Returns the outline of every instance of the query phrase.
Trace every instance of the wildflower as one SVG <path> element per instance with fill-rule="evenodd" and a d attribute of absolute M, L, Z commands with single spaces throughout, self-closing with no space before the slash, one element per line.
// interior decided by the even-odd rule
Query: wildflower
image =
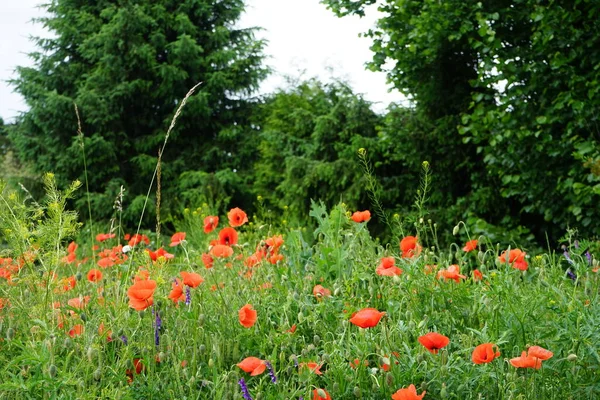
<path fill-rule="evenodd" d="M 129 302 L 129 306 L 139 311 L 145 309 L 153 304 L 153 295 L 157 285 L 155 281 L 151 280 L 137 280 L 128 290 Z"/>
<path fill-rule="evenodd" d="M 318 364 L 314 362 L 309 362 L 307 363 L 301 363 L 299 364 L 299 368 L 301 368 L 305 367 L 309 369 L 312 372 L 318 375 L 322 375 L 322 372 L 320 371 L 321 365 Z"/>
<path fill-rule="evenodd" d="M 74 253 L 78 247 L 77 243 L 73 241 L 68 245 L 67 252 L 70 253 Z"/>
<path fill-rule="evenodd" d="M 83 333 L 84 329 L 83 325 L 79 324 L 76 324 L 71 330 L 70 329 L 68 333 L 70 337 L 73 337 L 81 335 Z"/>
<path fill-rule="evenodd" d="M 217 216 L 207 216 L 204 220 L 204 232 L 208 234 L 209 233 L 213 231 L 217 226 L 219 221 L 219 217 Z"/>
<path fill-rule="evenodd" d="M 385 312 L 381 312 L 374 308 L 365 308 L 353 314 L 349 321 L 353 324 L 362 328 L 368 328 L 375 327 L 379 322 L 383 315 L 385 315 Z"/>
<path fill-rule="evenodd" d="M 331 397 L 329 393 L 324 389 L 319 388 L 313 390 L 313 400 L 331 400 Z"/>
<path fill-rule="evenodd" d="M 448 269 L 438 271 L 437 276 L 439 280 L 442 276 L 446 282 L 448 280 L 453 280 L 458 283 L 460 282 L 460 279 L 464 279 L 467 277 L 458 273 L 461 271 L 459 266 L 455 264 L 448 266 Z"/>
<path fill-rule="evenodd" d="M 370 220 L 371 216 L 370 211 L 366 210 L 364 211 L 357 211 L 353 213 L 351 218 L 354 222 L 359 223 L 366 222 Z"/>
<path fill-rule="evenodd" d="M 228 216 L 229 222 L 231 227 L 237 227 L 242 225 L 249 221 L 245 212 L 239 208 L 234 208 L 229 211 Z"/>
<path fill-rule="evenodd" d="M 397 276 L 401 275 L 403 271 L 399 268 L 395 266 L 395 261 L 394 257 L 384 257 L 380 259 L 380 263 L 376 269 L 376 274 L 383 276 Z"/>
<path fill-rule="evenodd" d="M 105 258 L 101 258 L 97 263 L 98 266 L 102 268 L 106 268 L 114 266 L 115 264 L 114 260 L 113 260 L 109 257 L 103 257 Z"/>
<path fill-rule="evenodd" d="M 546 360 L 552 357 L 553 353 L 550 351 L 543 348 L 539 346 L 530 346 L 528 350 L 528 356 L 537 358 L 541 360 Z"/>
<path fill-rule="evenodd" d="M 446 347 L 449 343 L 449 338 L 436 332 L 431 332 L 419 337 L 418 340 L 427 350 L 433 354 L 437 354 L 439 349 Z"/>
<path fill-rule="evenodd" d="M 96 241 L 101 242 L 114 238 L 116 235 L 113 233 L 101 233 L 97 235 L 96 236 Z"/>
<path fill-rule="evenodd" d="M 478 240 L 476 239 L 475 239 L 467 242 L 463 248 L 463 251 L 468 252 L 470 252 L 477 249 L 478 244 Z"/>
<path fill-rule="evenodd" d="M 202 261 L 206 269 L 209 269 L 213 267 L 213 263 L 214 261 L 211 255 L 206 253 L 203 253 L 201 256 Z"/>
<path fill-rule="evenodd" d="M 191 304 L 191 291 L 189 285 L 187 288 L 186 286 L 185 297 L 185 305 L 188 306 Z"/>
<path fill-rule="evenodd" d="M 507 252 L 505 250 L 499 257 L 499 261 L 502 263 L 506 263 L 510 264 L 514 268 L 524 271 L 528 269 L 528 264 L 525 258 L 526 254 L 519 249 L 511 249 L 507 256 Z"/>
<path fill-rule="evenodd" d="M 214 245 L 210 251 L 211 255 L 218 258 L 225 258 L 229 257 L 233 255 L 233 250 L 230 246 L 220 244 Z"/>
<path fill-rule="evenodd" d="M 475 282 L 483 280 L 483 275 L 479 270 L 475 269 L 472 272 L 472 278 Z"/>
<path fill-rule="evenodd" d="M 226 227 L 221 230 L 218 235 L 219 237 L 218 243 L 222 245 L 231 246 L 237 244 L 238 240 L 238 235 L 234 228 L 228 227 Z"/>
<path fill-rule="evenodd" d="M 402 258 L 412 258 L 418 256 L 423 248 L 418 244 L 418 238 L 413 236 L 407 236 L 402 239 L 400 243 L 400 248 L 402 252 Z"/>
<path fill-rule="evenodd" d="M 245 400 L 252 400 L 252 398 L 249 392 L 246 384 L 244 378 L 241 378 L 238 382 L 239 386 L 240 385 L 242 392 L 242 394 Z"/>
<path fill-rule="evenodd" d="M 424 268 L 424 272 L 427 276 L 428 275 L 434 272 L 438 269 L 438 266 L 436 265 L 425 265 Z"/>
<path fill-rule="evenodd" d="M 295 333 L 296 329 L 297 329 L 297 325 L 295 324 L 294 324 L 290 327 L 291 328 L 286 331 L 289 333 L 293 333 L 291 334 Z"/>
<path fill-rule="evenodd" d="M 92 269 L 88 272 L 87 277 L 87 279 L 91 282 L 97 282 L 101 280 L 103 276 L 102 272 L 100 270 L 96 269 Z"/>
<path fill-rule="evenodd" d="M 423 391 L 419 396 L 417 393 L 416 388 L 413 383 L 407 388 L 400 389 L 390 397 L 394 400 L 421 400 L 425 395 L 427 391 Z"/>
<path fill-rule="evenodd" d="M 324 297 L 329 297 L 331 296 L 331 292 L 330 290 L 325 288 L 321 285 L 315 285 L 313 289 L 313 295 L 319 300 Z"/>
<path fill-rule="evenodd" d="M 183 284 L 188 286 L 194 288 L 200 285 L 204 280 L 198 273 L 181 271 L 180 274 L 182 276 L 183 280 Z"/>
<path fill-rule="evenodd" d="M 146 251 L 150 257 L 152 261 L 157 261 L 159 257 L 162 257 L 166 259 L 172 259 L 175 257 L 174 255 L 169 253 L 161 247 L 158 250 L 154 252 L 148 249 L 146 249 Z"/>
<path fill-rule="evenodd" d="M 171 238 L 171 240 L 170 247 L 174 247 L 180 244 L 184 241 L 185 241 L 186 235 L 186 233 L 184 232 L 178 232 L 174 234 L 173 234 Z"/>
<path fill-rule="evenodd" d="M 86 296 L 82 297 L 78 297 L 68 300 L 67 304 L 71 307 L 78 309 L 82 309 L 88 304 L 90 300 L 90 296 Z"/>
<path fill-rule="evenodd" d="M 126 370 L 126 376 L 128 377 L 128 381 L 130 384 L 133 380 L 134 374 L 133 376 L 134 371 L 137 374 L 141 374 L 144 369 L 143 361 L 139 358 L 135 358 L 133 361 L 133 365 L 134 369 L 133 371 L 129 369 Z"/>
<path fill-rule="evenodd" d="M 147 245 L 149 245 L 150 241 L 148 237 L 147 236 L 142 234 L 137 233 L 133 235 L 132 235 L 130 239 L 129 240 L 128 245 L 133 248 L 134 247 L 138 244 L 143 242 Z"/>
<path fill-rule="evenodd" d="M 527 354 L 524 350 L 520 357 L 513 358 L 509 360 L 511 365 L 517 368 L 532 368 L 537 369 L 541 368 L 542 360 L 538 358 L 531 356 L 527 355 Z"/>
<path fill-rule="evenodd" d="M 168 297 L 175 303 L 177 303 L 180 301 L 184 301 L 185 297 L 183 293 L 183 285 L 180 279 L 174 279 L 174 281 L 172 284 L 172 289 Z"/>
<path fill-rule="evenodd" d="M 152 311 L 155 317 L 154 328 L 155 328 L 154 332 L 155 336 L 155 345 L 159 347 L 160 341 L 160 331 L 162 327 L 162 321 L 159 315 L 159 314 L 158 310 L 153 307 Z"/>
<path fill-rule="evenodd" d="M 252 304 L 245 304 L 238 312 L 238 316 L 240 324 L 246 328 L 250 328 L 256 323 L 257 317 L 257 311 L 254 310 Z"/>
<path fill-rule="evenodd" d="M 66 291 L 72 290 L 76 285 L 76 280 L 75 276 L 71 276 L 63 279 L 63 290 Z"/>
<path fill-rule="evenodd" d="M 495 358 L 501 356 L 496 345 L 491 343 L 486 343 L 476 346 L 472 354 L 472 361 L 476 364 L 490 363 Z M 494 352 L 494 346 L 497 349 Z"/>

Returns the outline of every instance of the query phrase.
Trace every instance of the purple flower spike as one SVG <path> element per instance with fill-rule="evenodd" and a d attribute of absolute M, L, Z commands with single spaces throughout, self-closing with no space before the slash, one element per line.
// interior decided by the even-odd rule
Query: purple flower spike
<path fill-rule="evenodd" d="M 238 382 L 239 386 L 240 385 L 242 392 L 242 394 L 245 400 L 252 400 L 252 398 L 249 392 L 245 382 L 244 378 L 241 378 Z"/>
<path fill-rule="evenodd" d="M 186 286 L 186 292 L 185 305 L 189 306 L 191 303 L 191 291 L 189 286 Z"/>
<path fill-rule="evenodd" d="M 277 379 L 275 375 L 274 370 L 271 363 L 268 361 L 265 362 L 265 363 L 269 371 L 269 374 L 271 378 L 272 383 L 276 383 L 277 381 Z"/>

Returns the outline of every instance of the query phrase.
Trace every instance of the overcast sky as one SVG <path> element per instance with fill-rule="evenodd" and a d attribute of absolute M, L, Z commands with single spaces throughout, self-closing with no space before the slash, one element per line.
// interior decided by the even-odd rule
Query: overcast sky
<path fill-rule="evenodd" d="M 375 25 L 376 14 L 372 13 L 365 18 L 351 17 L 337 18 L 317 0 L 248 0 L 246 13 L 240 22 L 242 27 L 257 26 L 265 29 L 258 36 L 269 41 L 265 52 L 268 56 L 266 63 L 274 69 L 274 74 L 264 82 L 261 91 L 267 93 L 279 87 L 285 87 L 285 75 L 307 78 L 317 76 L 323 80 L 339 77 L 348 80 L 356 92 L 364 94 L 366 99 L 378 104 L 374 107 L 381 111 L 392 101 L 402 101 L 403 97 L 395 90 L 389 93 L 385 75 L 365 70 L 364 64 L 371 59 L 370 40 L 357 36 Z M 32 65 L 26 53 L 36 50 L 28 36 L 47 36 L 40 24 L 31 23 L 32 19 L 43 15 L 43 10 L 36 7 L 44 0 L 0 0 L 0 117 L 8 122 L 21 111 L 26 110 L 26 106 L 19 95 L 12 93 L 12 88 L 6 81 L 14 76 L 14 68 L 18 65 Z"/>

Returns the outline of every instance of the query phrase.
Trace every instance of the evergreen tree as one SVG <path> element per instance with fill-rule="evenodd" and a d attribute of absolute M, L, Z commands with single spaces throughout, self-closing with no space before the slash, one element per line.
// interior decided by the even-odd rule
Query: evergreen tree
<path fill-rule="evenodd" d="M 235 25 L 244 9 L 244 0 L 51 0 L 48 6 L 49 16 L 40 20 L 55 37 L 48 39 L 35 39 L 41 51 L 31 54 L 36 66 L 18 68 L 18 77 L 13 83 L 25 99 L 30 109 L 18 118 L 18 127 L 10 135 L 22 159 L 32 160 L 38 172 L 53 171 L 63 183 L 75 179 L 84 180 L 83 154 L 74 104 L 79 107 L 94 218 L 107 218 L 112 212 L 112 205 L 122 184 L 127 191 L 125 219 L 132 223 L 139 216 L 166 132 L 177 106 L 188 90 L 201 81 L 199 91 L 190 98 L 170 137 L 162 159 L 162 196 L 174 206 L 179 201 L 199 201 L 203 185 L 210 181 L 225 188 L 238 203 L 243 203 L 244 168 L 254 157 L 254 131 L 247 122 L 254 104 L 250 96 L 269 71 L 261 66 L 264 43 L 254 38 L 255 29 L 240 29 Z M 78 206 L 84 210 L 85 195 Z"/>

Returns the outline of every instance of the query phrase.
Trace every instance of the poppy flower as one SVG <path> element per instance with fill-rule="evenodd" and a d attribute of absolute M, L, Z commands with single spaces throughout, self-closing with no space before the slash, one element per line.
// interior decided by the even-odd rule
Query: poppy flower
<path fill-rule="evenodd" d="M 96 241 L 101 242 L 114 238 L 116 235 L 113 233 L 101 233 L 97 235 L 96 236 Z"/>
<path fill-rule="evenodd" d="M 321 365 L 314 362 L 310 362 L 306 363 L 301 363 L 299 364 L 299 368 L 301 368 L 305 367 L 309 369 L 312 372 L 318 375 L 322 375 L 322 372 L 320 371 Z"/>
<path fill-rule="evenodd" d="M 168 296 L 174 303 L 178 303 L 180 301 L 185 301 L 185 295 L 183 289 L 183 282 L 179 279 L 175 279 L 173 283 L 172 284 L 172 289 Z"/>
<path fill-rule="evenodd" d="M 170 247 L 174 247 L 180 244 L 184 241 L 186 237 L 186 233 L 184 232 L 178 232 L 174 234 L 173 234 L 171 238 L 171 240 Z"/>
<path fill-rule="evenodd" d="M 438 280 L 439 279 L 443 277 L 445 281 L 449 280 L 453 280 L 458 283 L 460 282 L 460 279 L 466 279 L 466 276 L 464 275 L 459 274 L 460 270 L 459 266 L 455 264 L 449 266 L 446 270 L 442 270 L 438 271 L 437 276 Z"/>
<path fill-rule="evenodd" d="M 87 279 L 91 282 L 96 282 L 101 280 L 103 276 L 102 272 L 100 270 L 96 269 L 92 269 L 88 272 L 87 277 Z"/>
<path fill-rule="evenodd" d="M 370 220 L 371 216 L 370 211 L 366 210 L 364 211 L 357 211 L 352 214 L 351 218 L 354 222 L 359 223 L 366 222 Z"/>
<path fill-rule="evenodd" d="M 231 209 L 228 214 L 228 216 L 229 222 L 231 227 L 237 227 L 242 225 L 249 221 L 245 212 L 239 208 L 235 208 Z"/>
<path fill-rule="evenodd" d="M 402 252 L 402 258 L 412 258 L 417 256 L 421 253 L 422 247 L 418 243 L 418 238 L 413 236 L 407 236 L 402 239 L 400 243 L 400 249 Z"/>
<path fill-rule="evenodd" d="M 383 257 L 380 262 L 380 263 L 376 269 L 376 274 L 383 276 L 396 276 L 401 275 L 403 271 L 399 268 L 395 266 L 395 261 L 394 257 Z"/>
<path fill-rule="evenodd" d="M 210 253 L 213 256 L 219 258 L 225 258 L 229 257 L 233 255 L 233 250 L 230 246 L 219 244 L 217 244 L 211 248 Z"/>
<path fill-rule="evenodd" d="M 246 328 L 250 328 L 256 323 L 257 317 L 257 311 L 253 309 L 253 306 L 249 304 L 245 304 L 238 312 L 238 316 L 240 324 Z"/>
<path fill-rule="evenodd" d="M 375 327 L 379 322 L 385 313 L 386 312 L 381 312 L 374 308 L 365 308 L 353 314 L 349 321 L 353 324 L 361 328 L 368 328 Z"/>
<path fill-rule="evenodd" d="M 280 247 L 283 245 L 284 241 L 282 235 L 277 235 L 267 238 L 265 241 L 265 243 L 268 248 L 270 252 L 274 253 L 278 252 Z"/>
<path fill-rule="evenodd" d="M 204 253 L 201 256 L 202 261 L 206 269 L 209 269 L 213 267 L 213 262 L 214 262 L 213 258 L 210 254 Z"/>
<path fill-rule="evenodd" d="M 129 369 L 126 370 L 126 376 L 128 377 L 128 381 L 130 384 L 133 380 L 133 372 L 137 373 L 135 374 L 140 374 L 144 370 L 144 366 L 142 360 L 138 358 L 137 358 L 133 360 L 134 371 L 133 369 L 133 371 Z"/>
<path fill-rule="evenodd" d="M 217 226 L 219 222 L 219 217 L 217 216 L 207 216 L 204 220 L 204 232 L 208 234 L 209 233 L 213 231 Z"/>
<path fill-rule="evenodd" d="M 477 282 L 483 280 L 483 274 L 478 270 L 476 269 L 472 271 L 472 279 Z"/>
<path fill-rule="evenodd" d="M 313 400 L 331 400 L 331 397 L 329 393 L 324 389 L 319 388 L 313 390 Z"/>
<path fill-rule="evenodd" d="M 71 307 L 79 309 L 83 309 L 89 302 L 90 300 L 90 296 L 86 296 L 82 297 L 78 297 L 68 300 L 67 304 Z"/>
<path fill-rule="evenodd" d="M 423 391 L 419 396 L 417 393 L 416 388 L 413 383 L 407 388 L 400 389 L 391 396 L 392 400 L 421 400 L 425 395 L 427 391 Z"/>
<path fill-rule="evenodd" d="M 128 289 L 129 305 L 133 308 L 139 311 L 143 310 L 153 304 L 153 295 L 157 285 L 156 281 L 152 280 L 138 280 Z"/>
<path fill-rule="evenodd" d="M 204 280 L 198 273 L 181 271 L 180 274 L 182 276 L 184 285 L 186 285 L 192 288 L 194 288 L 200 285 Z"/>
<path fill-rule="evenodd" d="M 128 244 L 130 247 L 134 247 L 138 244 L 143 242 L 147 245 L 149 245 L 150 241 L 148 237 L 147 236 L 142 234 L 137 233 L 135 234 L 130 236 L 130 238 Z"/>
<path fill-rule="evenodd" d="M 463 248 L 463 251 L 468 252 L 470 252 L 477 249 L 478 244 L 478 240 L 476 239 L 475 239 L 467 242 Z"/>
<path fill-rule="evenodd" d="M 78 247 L 77 243 L 73 241 L 68 245 L 67 251 L 69 252 L 67 253 L 74 253 Z"/>
<path fill-rule="evenodd" d="M 173 259 L 175 256 L 173 254 L 169 253 L 161 247 L 156 251 L 154 252 L 148 249 L 146 249 L 146 251 L 150 257 L 152 261 L 157 261 L 159 257 L 162 257 L 166 259 Z"/>
<path fill-rule="evenodd" d="M 550 351 L 543 348 L 539 346 L 530 346 L 528 350 L 528 356 L 537 358 L 541 360 L 546 360 L 552 357 L 553 353 Z"/>
<path fill-rule="evenodd" d="M 436 332 L 430 332 L 425 335 L 419 337 L 418 340 L 425 348 L 433 354 L 437 354 L 439 349 L 446 347 L 449 343 L 449 338 Z"/>
<path fill-rule="evenodd" d="M 248 373 L 252 376 L 256 376 L 261 374 L 265 371 L 266 367 L 266 362 L 256 357 L 247 357 L 239 363 L 237 365 L 239 368 Z"/>
<path fill-rule="evenodd" d="M 114 260 L 109 257 L 103 257 L 105 258 L 101 258 L 96 264 L 102 268 L 107 268 L 115 265 L 115 264 Z"/>
<path fill-rule="evenodd" d="M 73 337 L 81 335 L 83 333 L 84 329 L 83 325 L 79 324 L 77 324 L 71 329 L 70 329 L 68 333 L 70 337 Z"/>
<path fill-rule="evenodd" d="M 232 246 L 238 243 L 238 234 L 234 229 L 230 227 L 226 227 L 221 230 L 218 235 L 219 236 L 218 243 L 222 245 Z"/>
<path fill-rule="evenodd" d="M 321 285 L 315 285 L 313 289 L 313 294 L 318 300 L 324 297 L 329 297 L 331 296 L 331 292 L 330 290 L 325 288 Z"/>
<path fill-rule="evenodd" d="M 495 358 L 500 356 L 500 352 L 498 351 L 498 347 L 492 343 L 486 343 L 476 346 L 472 354 L 472 361 L 476 364 L 480 364 L 489 363 L 495 359 Z M 495 347 L 496 351 L 493 351 Z"/>
<path fill-rule="evenodd" d="M 293 333 L 291 334 L 295 333 L 296 329 L 297 329 L 297 325 L 295 324 L 294 324 L 286 331 L 289 333 Z"/>
<path fill-rule="evenodd" d="M 542 360 L 538 358 L 528 355 L 524 350 L 520 357 L 513 358 L 509 360 L 511 365 L 517 368 L 529 368 L 540 369 L 542 364 Z"/>
<path fill-rule="evenodd" d="M 519 249 L 512 249 L 507 253 L 505 250 L 498 258 L 501 263 L 509 263 L 514 268 L 519 270 L 524 271 L 528 269 L 528 263 L 525 259 L 526 253 L 525 253 Z"/>
<path fill-rule="evenodd" d="M 65 278 L 62 280 L 63 284 L 63 290 L 66 291 L 72 290 L 76 285 L 76 280 L 75 276 L 72 276 Z"/>

